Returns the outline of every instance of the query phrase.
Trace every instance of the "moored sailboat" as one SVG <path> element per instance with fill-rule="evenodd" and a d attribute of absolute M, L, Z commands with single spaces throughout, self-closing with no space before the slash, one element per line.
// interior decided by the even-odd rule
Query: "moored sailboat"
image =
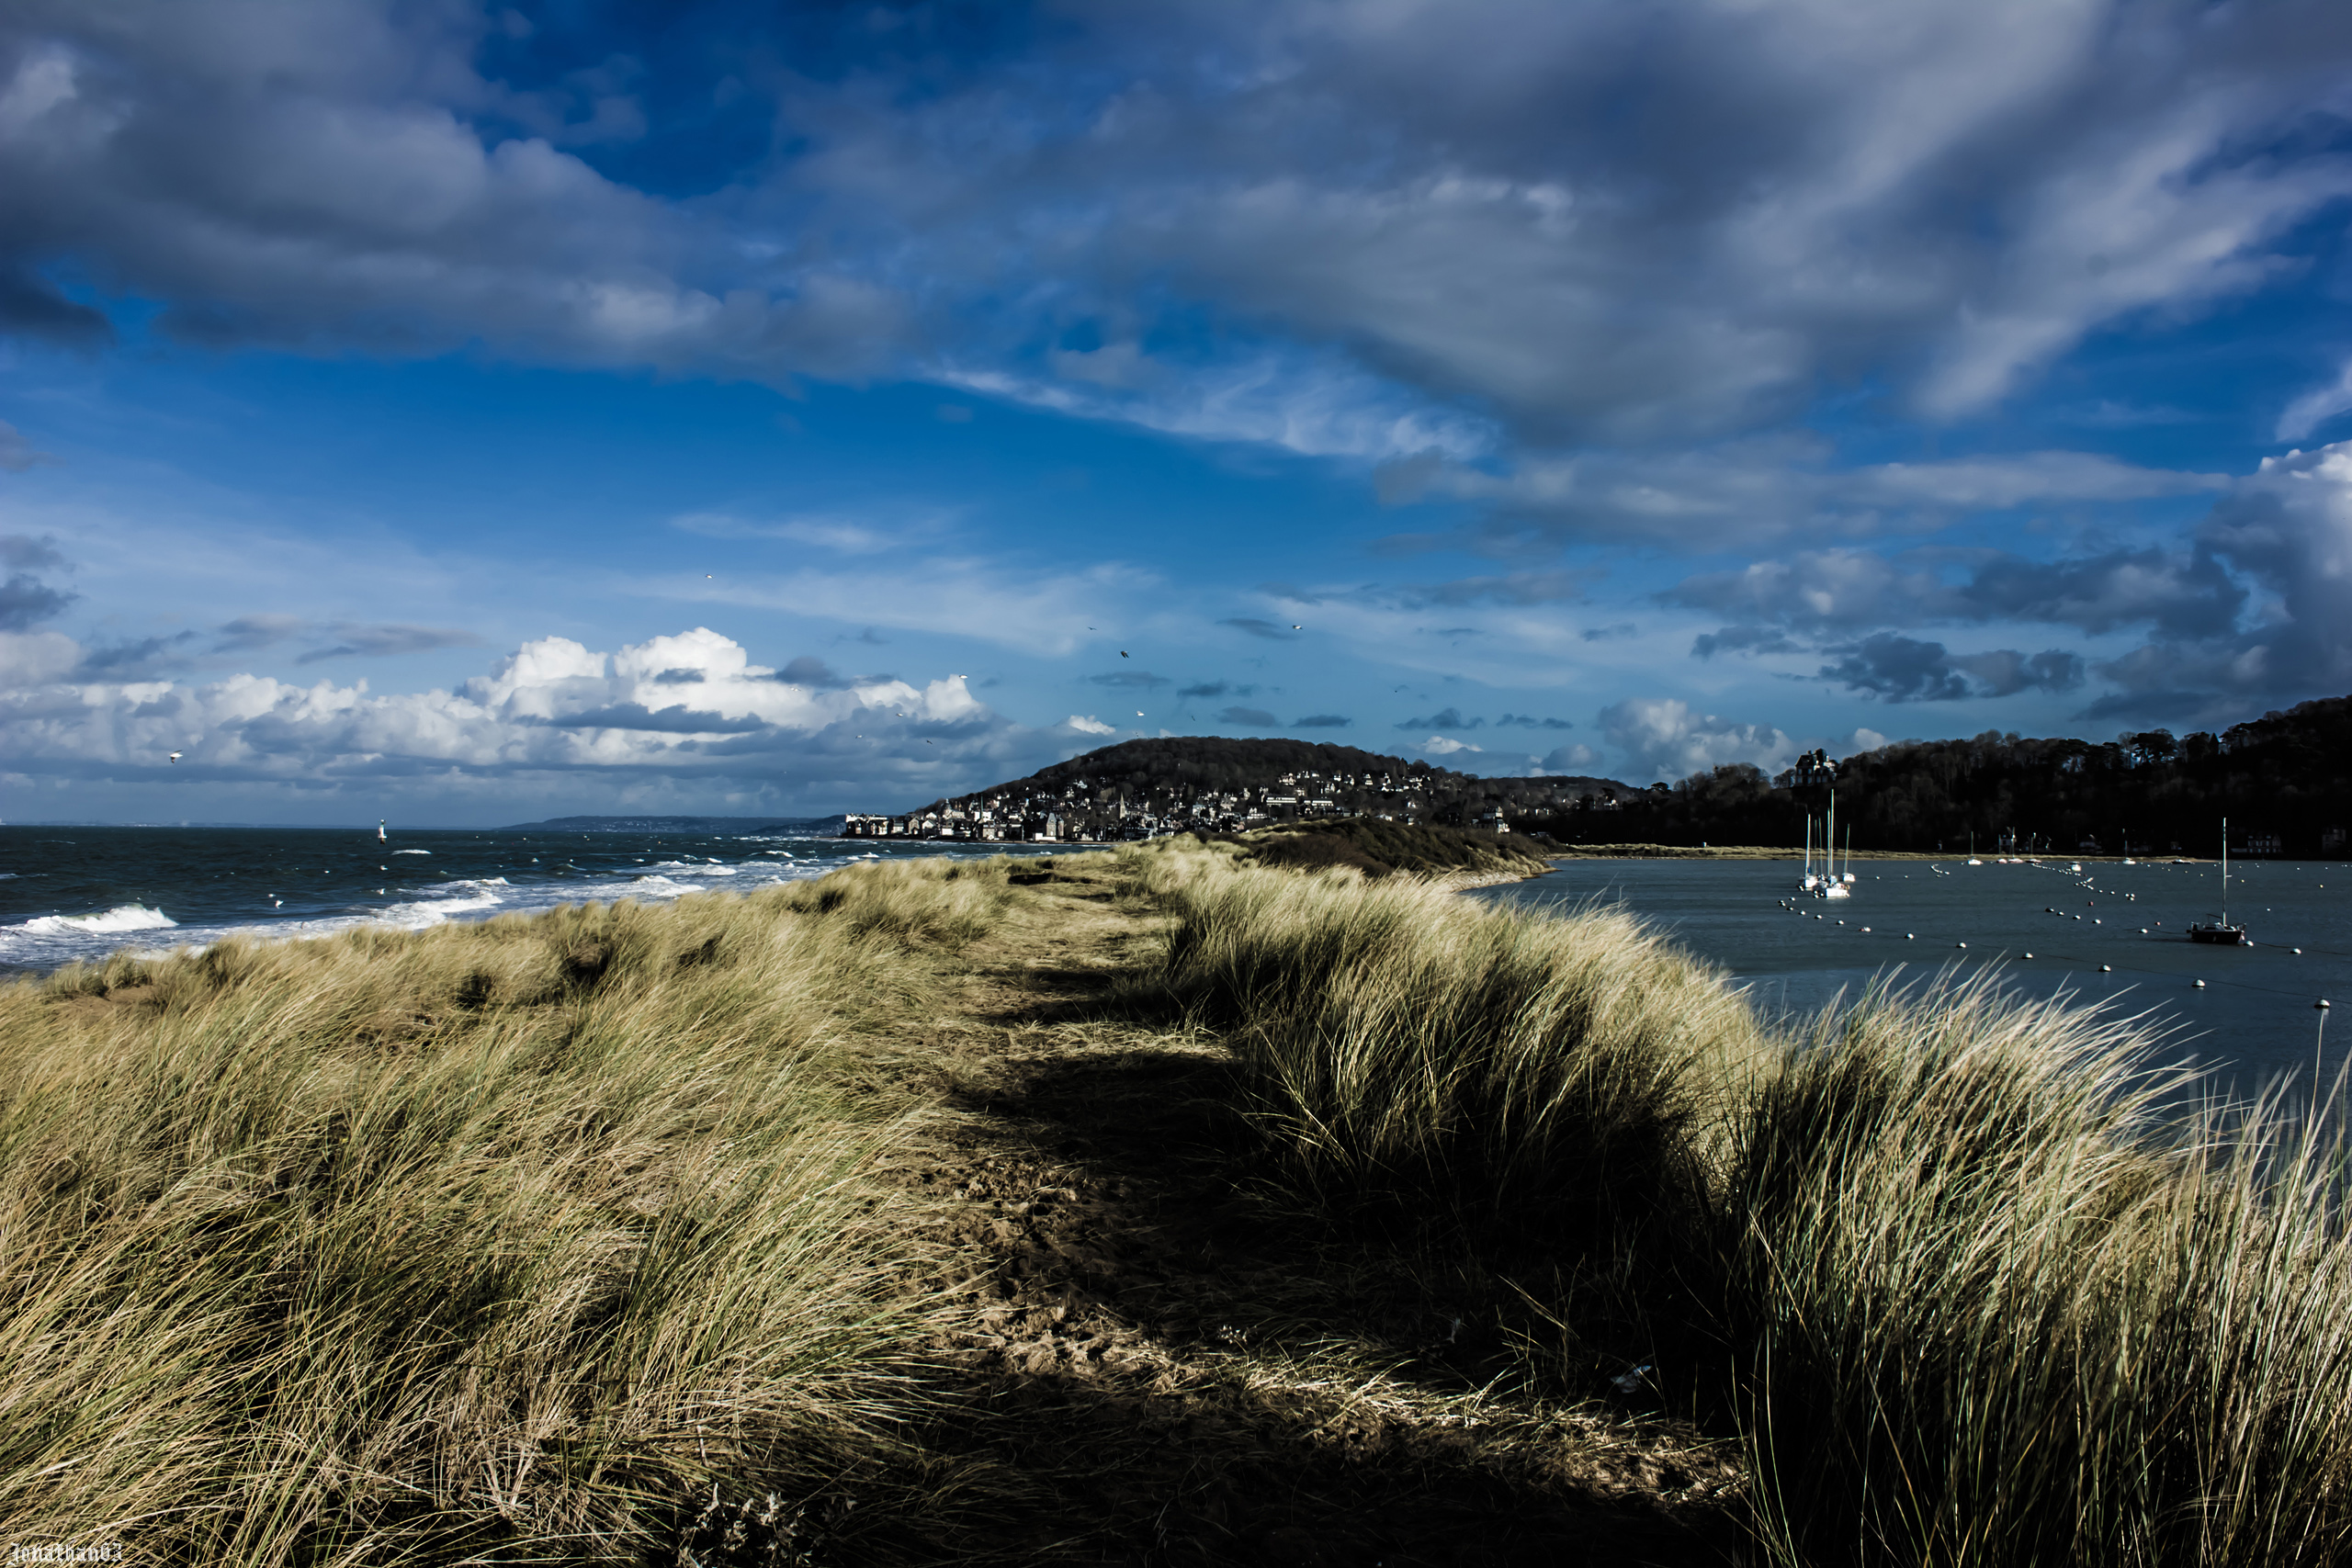
<path fill-rule="evenodd" d="M 2224 817 L 2222 826 L 2221 887 L 2222 912 L 2218 920 L 2200 923 L 2192 923 L 2187 928 L 2189 938 L 2194 942 L 2224 945 L 2245 945 L 2247 933 L 2245 927 L 2229 923 L 2226 905 L 2228 874 L 2227 850 L 2227 824 Z"/>

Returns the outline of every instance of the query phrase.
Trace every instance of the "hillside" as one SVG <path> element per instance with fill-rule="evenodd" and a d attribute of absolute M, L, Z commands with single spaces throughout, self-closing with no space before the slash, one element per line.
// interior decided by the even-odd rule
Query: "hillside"
<path fill-rule="evenodd" d="M 2352 821 L 2352 696 L 2315 700 L 2216 732 L 2138 731 L 2106 743 L 1987 732 L 1971 739 L 1900 741 L 1824 766 L 1810 759 L 1773 778 L 1747 764 L 1728 764 L 1629 796 L 1613 808 L 1550 810 L 1511 818 L 1514 830 L 1547 832 L 1564 843 L 1628 841 L 1797 846 L 1807 817 L 1823 811 L 1834 782 L 1842 839 L 1849 825 L 1859 849 L 1930 851 L 1965 847 L 2081 852 L 2218 852 L 2222 818 L 2228 818 L 2232 852 L 2303 857 L 2344 855 Z"/>
<path fill-rule="evenodd" d="M 1243 839 L 1250 860 L 1258 864 L 1314 871 L 1334 865 L 1351 865 L 1371 880 L 1399 873 L 1442 876 L 1452 874 L 1534 875 L 1550 870 L 1550 863 L 1539 850 L 1519 840 L 1440 826 L 1415 825 L 1356 817 L 1283 824 L 1259 830 Z"/>
<path fill-rule="evenodd" d="M 846 836 L 1070 841 L 1140 839 L 1180 830 L 1239 831 L 1293 820 L 1363 816 L 1405 823 L 1489 828 L 1531 813 L 1567 810 L 1581 799 L 1634 798 L 1641 792 L 1621 782 L 1588 777 L 1484 778 L 1355 748 L 1295 740 L 1184 737 L 1132 739 L 1049 767 L 1021 779 L 934 803 L 901 818 L 849 817 Z"/>

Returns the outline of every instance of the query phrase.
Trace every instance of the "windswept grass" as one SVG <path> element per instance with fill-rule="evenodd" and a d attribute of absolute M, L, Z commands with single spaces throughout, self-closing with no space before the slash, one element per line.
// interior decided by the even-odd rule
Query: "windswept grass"
<path fill-rule="evenodd" d="M 1882 989 L 1822 1024 L 1787 1069 L 1736 1109 L 1714 1249 L 1764 1520 L 1782 1561 L 1814 1562 L 2324 1563 L 2343 1561 L 2352 1538 L 2352 1267 L 2341 1240 L 2341 1150 L 2262 1107 L 2180 1127 L 2159 1113 L 2179 1085 L 2143 1070 L 2147 1044 L 2130 1026 L 2057 1005 L 2006 999 L 1983 980 L 1899 996 Z"/>
<path fill-rule="evenodd" d="M 2352 1553 L 2352 1274 L 2342 1242 L 2343 1148 L 2255 1106 L 2180 1123 L 2177 1078 L 2146 1071 L 2154 1043 L 2129 1022 L 2004 996 L 1991 980 L 1874 990 L 1791 1040 L 1771 1040 L 1725 985 L 1620 914 L 1535 918 L 1337 873 L 1306 879 L 1193 856 L 1193 864 L 1141 874 L 1177 911 L 1165 981 L 1202 1021 L 1228 1032 L 1241 1055 L 1243 1100 L 1288 1178 L 1322 1207 L 1444 1201 L 1467 1247 L 1525 1249 L 1531 1219 L 1557 1252 L 1554 1280 L 1608 1275 L 1655 1314 L 1645 1343 L 1681 1359 L 1644 1375 L 1682 1408 L 1730 1421 L 1749 1452 L 1757 1535 L 1781 1563 L 2324 1563 Z M 1574 1337 L 1581 1302 L 1557 1294 L 1531 1313 Z"/>
<path fill-rule="evenodd" d="M 909 1259 L 870 1170 L 905 1107 L 860 1089 L 841 1032 L 923 1000 L 906 944 L 968 938 L 1008 896 L 1002 868 L 933 864 L 854 871 L 752 897 L 569 908 L 535 919 L 263 947 L 233 942 L 158 963 L 116 960 L 0 991 L 0 1526 L 13 1541 L 121 1540 L 140 1559 L 203 1564 L 444 1561 L 495 1548 L 503 1560 L 637 1560 L 669 1538 L 715 1485 L 776 1489 L 788 1502 L 891 1485 L 896 1427 L 916 1402 L 887 1277 Z"/>
<path fill-rule="evenodd" d="M 1521 1223 L 1559 1224 L 1572 1208 L 1611 1225 L 1697 1180 L 1711 1097 L 1754 1067 L 1763 1045 L 1750 1012 L 1715 975 L 1682 958 L 1623 915 L 1595 914 L 1572 921 L 1529 920 L 1404 880 L 1365 886 L 1345 874 L 1288 878 L 1244 869 L 1199 879 L 1181 893 L 1167 959 L 1167 984 L 1204 1021 L 1227 1032 L 1241 1059 L 1250 1107 L 1298 1182 L 1325 1198 L 1434 1198 Z"/>

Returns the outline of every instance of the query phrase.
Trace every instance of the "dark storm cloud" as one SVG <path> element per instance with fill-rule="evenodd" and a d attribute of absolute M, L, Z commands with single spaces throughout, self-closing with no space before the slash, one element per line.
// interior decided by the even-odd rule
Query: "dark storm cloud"
<path fill-rule="evenodd" d="M 1177 694 L 1179 699 L 1213 698 L 1227 695 L 1246 697 L 1254 694 L 1258 688 L 1255 684 L 1238 684 L 1220 680 L 1193 684 L 1181 688 Z"/>
<path fill-rule="evenodd" d="M 1122 670 L 1094 675 L 1084 678 L 1091 683 L 1115 689 L 1151 689 L 1170 683 L 1169 679 L 1143 670 Z"/>
<path fill-rule="evenodd" d="M 2247 597 L 2210 549 L 2202 546 L 2181 551 L 2141 548 L 2043 562 L 1996 552 L 1915 551 L 1895 559 L 1860 549 L 1830 549 L 1758 562 L 1736 570 L 1693 576 L 1660 596 L 1668 603 L 1738 616 L 1748 624 L 1715 634 L 1712 650 L 1759 646 L 1764 625 L 1825 633 L 1873 626 L 2009 620 L 2066 625 L 2095 636 L 2139 623 L 2167 636 L 2213 635 L 2231 626 Z"/>
<path fill-rule="evenodd" d="M 1509 472 L 1463 465 L 1442 468 L 1424 489 L 1430 496 L 1482 503 L 1482 518 L 1447 534 L 1396 536 L 1382 542 L 1381 554 L 1406 554 L 1415 549 L 1460 548 L 1499 558 L 1539 557 L 1571 544 L 1606 540 L 1695 549 L 1759 547 L 1782 539 L 1924 532 L 1966 516 L 2051 503 L 2105 505 L 2222 491 L 2225 476 L 2137 468 L 2103 456 L 2066 451 L 2030 452 L 1927 463 L 1835 468 L 1829 445 L 1811 436 L 1778 434 L 1680 449 L 1547 455 L 1525 452 Z"/>
<path fill-rule="evenodd" d="M 390 657 L 446 648 L 481 646 L 481 639 L 469 631 L 408 625 L 335 622 L 323 628 L 326 636 L 337 639 L 333 645 L 306 651 L 295 660 L 300 665 L 348 657 Z"/>
<path fill-rule="evenodd" d="M 56 461 L 51 455 L 35 449 L 16 427 L 5 421 L 0 421 L 0 470 L 21 472 L 40 465 Z M 5 322 L 0 322 L 0 336 L 6 336 Z M 28 564 L 7 559 L 7 564 Z"/>
<path fill-rule="evenodd" d="M 2352 15 L 2326 0 L 2217 9 L 1949 0 L 1897 9 L 1850 0 L 1796 10 L 1611 1 L 1088 6 L 984 50 L 908 52 L 892 30 L 797 8 L 715 14 L 673 91 L 700 105 L 727 79 L 770 127 L 750 162 L 658 123 L 628 73 L 575 68 L 469 7 L 35 0 L 0 22 L 0 321 L 54 341 L 100 342 L 106 320 L 59 289 L 53 263 L 161 307 L 158 329 L 191 341 L 431 353 L 472 341 L 537 359 L 782 378 L 927 371 L 981 391 L 1198 433 L 1400 459 L 1435 447 L 1459 458 L 1496 426 L 1507 445 L 1701 436 L 1767 424 L 1801 407 L 1824 378 L 1882 374 L 1932 413 L 1979 409 L 2103 323 L 2241 291 L 2264 276 L 2278 237 L 2352 186 L 2352 172 L 2280 138 L 2333 105 L 2352 43 Z M 1733 497 L 1702 482 L 1636 491 L 1518 469 L 1489 474 L 1508 505 L 1667 536 Z M 569 149 L 634 147 L 668 133 L 654 166 L 711 174 L 692 200 L 630 187 Z M 1159 318 L 1232 327 L 1227 350 L 1161 359 L 1138 348 Z M 802 59 L 817 28 L 825 70 L 742 73 L 742 58 Z M 1082 353 L 1057 346 L 1070 324 L 1127 323 Z"/>
<path fill-rule="evenodd" d="M 63 570 L 69 564 L 51 536 L 0 535 L 0 566 L 14 570 Z"/>
<path fill-rule="evenodd" d="M 184 649 L 197 637 L 195 633 L 185 631 L 167 637 L 158 637 L 85 650 L 74 674 L 74 679 L 117 682 L 147 680 L 186 670 L 191 662 Z"/>
<path fill-rule="evenodd" d="M 1219 722 L 1232 726 L 1253 728 L 1278 728 L 1279 722 L 1273 714 L 1266 710 L 1244 706 L 1235 705 L 1222 709 L 1216 716 Z"/>
<path fill-rule="evenodd" d="M 753 735 L 778 733 L 777 728 L 752 716 L 728 717 L 719 714 L 680 708 L 650 709 L 638 703 L 625 703 L 566 715 L 554 718 L 536 721 L 569 728 L 612 728 L 652 733 Z"/>
<path fill-rule="evenodd" d="M 1702 634 L 1694 639 L 1690 655 L 1702 660 L 1711 659 L 1718 652 L 1777 653 L 1801 651 L 1801 646 L 1775 628 L 1747 625 L 1724 626 L 1714 633 Z"/>
<path fill-rule="evenodd" d="M 795 658 L 776 672 L 775 679 L 782 682 L 807 686 L 820 690 L 837 690 L 844 688 L 851 683 L 848 679 L 836 673 L 820 658 L 805 655 Z"/>
<path fill-rule="evenodd" d="M 1856 643 L 1828 649 L 1839 661 L 1821 668 L 1821 677 L 1890 702 L 1929 702 L 2011 695 L 2029 689 L 2061 691 L 2078 687 L 2084 680 L 2084 662 L 2078 656 L 2058 649 L 2030 656 L 2006 649 L 1973 655 L 1952 655 L 1942 644 L 1881 632 Z"/>
<path fill-rule="evenodd" d="M 2213 719 L 2257 700 L 2266 702 L 2342 693 L 2352 688 L 2352 441 L 2264 460 L 2257 471 L 2237 483 L 2196 529 L 2196 547 L 2222 560 L 2266 591 L 2262 611 L 2236 625 L 2193 626 L 2167 636 L 2163 628 L 2142 648 L 2095 666 L 2095 672 L 2121 689 L 2094 704 L 2085 716 Z"/>
<path fill-rule="evenodd" d="M 29 574 L 15 573 L 0 582 L 0 631 L 20 632 L 43 620 L 54 617 L 80 596 L 74 592 L 54 589 Z"/>
<path fill-rule="evenodd" d="M 217 628 L 218 638 L 211 650 L 216 653 L 249 652 L 270 646 L 306 631 L 311 623 L 300 616 L 272 614 L 257 614 L 234 618 Z"/>
<path fill-rule="evenodd" d="M 1404 730 L 1423 729 L 1465 731 L 1483 728 L 1486 722 L 1483 717 L 1465 717 L 1454 707 L 1450 706 L 1431 716 L 1412 717 L 1396 724 L 1395 728 Z"/>
<path fill-rule="evenodd" d="M 1220 620 L 1217 624 L 1236 628 L 1256 637 L 1277 640 L 1295 640 L 1296 633 L 1284 625 L 1256 617 L 1232 617 Z"/>
<path fill-rule="evenodd" d="M 1302 716 L 1294 722 L 1294 728 L 1347 728 L 1353 722 L 1349 716 L 1329 714 L 1319 714 Z"/>
<path fill-rule="evenodd" d="M 1564 730 L 1575 728 L 1571 722 L 1550 716 L 1517 716 L 1506 713 L 1497 720 L 1498 727 L 1512 727 L 1557 730 Z"/>
<path fill-rule="evenodd" d="M 1406 590 L 1405 602 L 1414 606 L 1439 605 L 1457 606 L 1482 604 L 1518 606 L 1567 603 L 1584 599 L 1590 573 L 1559 570 L 1476 577 Z"/>

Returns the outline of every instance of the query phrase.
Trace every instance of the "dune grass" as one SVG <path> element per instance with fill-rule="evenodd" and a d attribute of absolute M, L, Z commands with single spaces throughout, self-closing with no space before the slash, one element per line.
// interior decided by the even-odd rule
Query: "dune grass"
<path fill-rule="evenodd" d="M 954 1391 L 921 1356 L 934 1263 L 877 1166 L 904 1145 L 917 1094 L 874 1066 L 872 1042 L 941 1008 L 943 955 L 1004 925 L 1017 899 L 1003 862 L 865 865 L 762 895 L 614 908 L 80 967 L 0 991 L 0 1540 L 118 1540 L 156 1562 L 251 1564 L 663 1560 L 714 1498 L 825 1521 L 856 1500 L 831 1562 L 955 1557 L 948 1511 L 1010 1482 L 926 1453 L 922 1432 Z M 1123 918 L 1159 921 L 1165 945 L 1113 1000 L 1174 1010 L 1231 1051 L 1233 1094 L 1299 1223 L 1369 1224 L 1455 1248 L 1513 1297 L 1543 1401 L 1662 1406 L 1709 1425 L 1747 1454 L 1750 1520 L 1763 1557 L 1781 1564 L 2322 1564 L 2352 1555 L 2352 1277 L 2343 1247 L 2344 1143 L 2266 1104 L 2181 1117 L 2179 1088 L 2131 1022 L 2006 997 L 1988 980 L 1878 987 L 1791 1034 L 1760 1021 L 1723 978 L 1619 913 L 1534 917 L 1450 897 L 1417 875 L 1267 867 L 1239 843 L 1178 840 L 1104 856 Z"/>
<path fill-rule="evenodd" d="M 1792 1038 L 1772 1039 L 1723 981 L 1617 913 L 1530 917 L 1338 871 L 1304 879 L 1196 855 L 1186 867 L 1138 872 L 1176 911 L 1163 980 L 1200 1020 L 1235 1041 L 1241 1096 L 1284 1180 L 1321 1209 L 1443 1214 L 1465 1248 L 1519 1259 L 1551 1249 L 1553 1294 L 1532 1293 L 1530 1319 L 1573 1336 L 1587 1304 L 1555 1281 L 1608 1277 L 1646 1314 L 1642 1394 L 1724 1424 L 1748 1451 L 1757 1535 L 1781 1563 L 2323 1563 L 2352 1547 L 2352 1277 L 2341 1241 L 2343 1143 L 2257 1105 L 2178 1119 L 2178 1077 L 2147 1070 L 2154 1043 L 2130 1022 L 2004 996 L 1994 980 L 1876 988 Z"/>
<path fill-rule="evenodd" d="M 910 1262 L 871 1169 L 907 1107 L 861 1083 L 842 1031 L 923 1001 L 907 944 L 953 942 L 982 931 L 1007 895 L 1002 866 L 927 865 L 856 869 L 752 897 L 579 908 L 413 935 L 379 932 L 77 968 L 0 990 L 0 1511 L 12 1541 L 119 1540 L 143 1561 L 240 1564 L 640 1559 L 724 1484 L 805 1502 L 830 1489 L 872 1494 L 905 1468 L 894 1432 L 923 1396 L 900 1351 L 912 1303 L 890 1282 Z"/>

